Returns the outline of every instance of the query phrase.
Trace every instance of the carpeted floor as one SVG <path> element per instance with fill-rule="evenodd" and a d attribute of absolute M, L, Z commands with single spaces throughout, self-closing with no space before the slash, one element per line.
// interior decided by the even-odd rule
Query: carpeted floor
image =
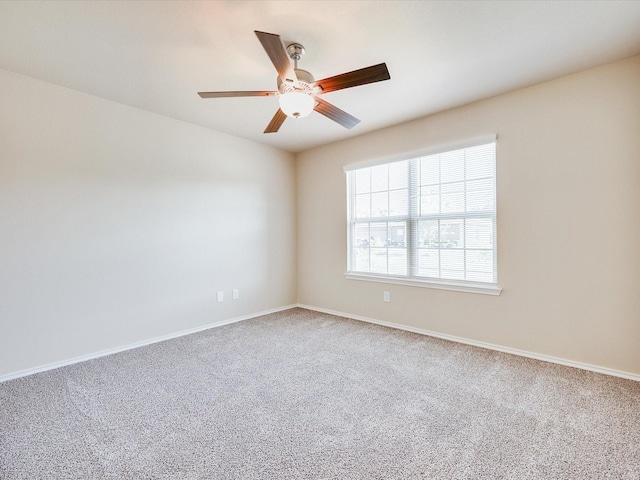
<path fill-rule="evenodd" d="M 300 309 L 293 309 L 0 384 L 0 478 L 5 479 L 300 479 L 500 479 L 640 479 L 640 383 L 458 344 Z"/>

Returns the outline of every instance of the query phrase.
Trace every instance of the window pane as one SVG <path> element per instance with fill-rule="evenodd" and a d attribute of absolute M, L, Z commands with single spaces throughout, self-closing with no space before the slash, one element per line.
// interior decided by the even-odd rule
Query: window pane
<path fill-rule="evenodd" d="M 475 219 L 467 219 L 466 224 L 466 248 L 486 248 L 491 249 L 493 246 L 493 222 L 492 218 L 479 218 Z"/>
<path fill-rule="evenodd" d="M 459 193 L 442 195 L 442 201 L 441 205 L 442 213 L 460 213 L 464 212 L 464 193 Z"/>
<path fill-rule="evenodd" d="M 369 248 L 355 248 L 353 251 L 353 256 L 352 260 L 354 271 L 368 272 L 370 268 L 369 267 Z"/>
<path fill-rule="evenodd" d="M 493 252 L 490 250 L 467 250 L 466 254 L 467 264 L 467 271 L 478 272 L 491 273 L 493 269 Z"/>
<path fill-rule="evenodd" d="M 493 280 L 493 252 L 490 250 L 479 251 L 469 250 L 466 253 L 466 261 L 467 271 L 466 280 L 492 282 Z"/>
<path fill-rule="evenodd" d="M 495 210 L 494 199 L 494 184 L 493 179 L 487 179 L 483 180 L 477 180 L 466 183 L 466 211 L 491 211 Z"/>
<path fill-rule="evenodd" d="M 370 194 L 361 194 L 356 196 L 356 218 L 366 218 L 371 216 L 370 203 L 371 202 L 370 198 Z"/>
<path fill-rule="evenodd" d="M 369 225 L 367 222 L 362 224 L 356 224 L 355 227 L 354 238 L 354 246 L 359 247 L 368 247 L 370 242 Z"/>
<path fill-rule="evenodd" d="M 371 194 L 371 217 L 377 217 L 388 216 L 388 192 L 380 192 Z"/>
<path fill-rule="evenodd" d="M 440 188 L 442 195 L 446 194 L 463 193 L 465 190 L 465 182 L 456 182 L 454 183 L 450 183 L 441 185 Z"/>
<path fill-rule="evenodd" d="M 441 277 L 445 279 L 458 279 L 462 280 L 465 278 L 464 265 L 464 251 L 460 250 L 440 249 Z"/>
<path fill-rule="evenodd" d="M 389 215 L 393 216 L 406 215 L 408 214 L 408 189 L 402 190 L 397 190 L 389 192 Z"/>
<path fill-rule="evenodd" d="M 396 162 L 389 165 L 389 189 L 404 189 L 408 188 L 408 171 L 409 161 L 403 161 L 401 162 Z"/>
<path fill-rule="evenodd" d="M 370 226 L 370 236 L 371 234 L 370 243 L 371 246 L 380 247 L 386 247 L 387 241 L 387 223 L 371 223 Z"/>
<path fill-rule="evenodd" d="M 494 185 L 493 179 L 483 179 L 479 180 L 474 180 L 466 182 L 466 191 L 478 191 L 493 190 L 493 183 Z"/>
<path fill-rule="evenodd" d="M 366 169 L 356 170 L 355 173 L 356 194 L 362 193 L 366 193 L 370 192 L 370 168 L 364 168 Z"/>
<path fill-rule="evenodd" d="M 407 254 L 406 249 L 402 248 L 390 248 L 388 251 L 388 273 L 395 275 L 407 275 Z"/>
<path fill-rule="evenodd" d="M 387 248 L 371 248 L 370 266 L 371 264 L 370 270 L 371 272 L 380 273 L 387 273 Z"/>
<path fill-rule="evenodd" d="M 465 150 L 454 150 L 456 151 L 447 152 L 440 154 L 441 181 L 442 183 L 465 180 Z"/>
<path fill-rule="evenodd" d="M 440 195 L 421 195 L 420 202 L 420 215 L 436 214 L 440 213 Z"/>
<path fill-rule="evenodd" d="M 466 149 L 466 178 L 471 179 L 495 176 L 495 143 L 477 146 Z"/>
<path fill-rule="evenodd" d="M 389 222 L 388 241 L 388 245 L 398 247 L 406 247 L 406 224 L 403 222 Z"/>
<path fill-rule="evenodd" d="M 439 259 L 440 251 L 436 249 L 418 249 L 418 275 L 423 276 L 434 277 L 436 278 L 440 276 L 439 267 Z"/>
<path fill-rule="evenodd" d="M 492 273 L 487 273 L 467 271 L 467 274 L 465 280 L 469 281 L 486 282 L 492 282 L 494 281 Z"/>
<path fill-rule="evenodd" d="M 436 221 L 421 221 L 417 223 L 418 232 L 417 237 L 418 247 L 426 247 L 435 248 L 439 246 L 439 221 L 435 220 Z"/>
<path fill-rule="evenodd" d="M 420 159 L 420 185 L 426 185 L 437 184 L 440 182 L 439 161 L 439 155 L 432 155 Z"/>
<path fill-rule="evenodd" d="M 388 182 L 388 177 L 389 165 L 379 165 L 381 166 L 371 167 L 371 191 L 379 191 L 388 190 L 389 187 Z"/>
<path fill-rule="evenodd" d="M 454 220 L 444 220 L 440 221 L 440 246 L 444 248 L 464 248 L 464 220 L 460 219 L 456 219 Z"/>
<path fill-rule="evenodd" d="M 439 195 L 440 193 L 440 185 L 432 185 L 430 186 L 425 186 L 421 187 L 420 192 L 421 196 L 434 195 Z"/>
<path fill-rule="evenodd" d="M 461 213 L 465 211 L 464 181 L 459 183 L 448 184 L 440 186 L 442 194 L 441 199 L 441 209 L 442 213 Z"/>

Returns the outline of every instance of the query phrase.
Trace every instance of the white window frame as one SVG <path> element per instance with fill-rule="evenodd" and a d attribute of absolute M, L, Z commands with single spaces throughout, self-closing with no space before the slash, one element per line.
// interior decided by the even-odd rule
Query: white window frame
<path fill-rule="evenodd" d="M 497 135 L 491 134 L 445 145 L 441 145 L 407 154 L 348 165 L 343 168 L 346 174 L 347 188 L 347 271 L 344 275 L 347 279 L 392 284 L 396 284 L 492 295 L 499 295 L 502 290 L 497 283 L 497 234 L 496 230 L 497 220 L 497 205 L 492 214 L 494 220 L 493 243 L 493 254 L 495 282 L 486 282 L 462 280 L 454 280 L 413 276 L 412 266 L 408 265 L 408 275 L 396 275 L 351 271 L 352 259 L 352 246 L 351 241 L 352 227 L 356 220 L 352 200 L 352 191 L 353 185 L 349 185 L 349 172 L 365 168 L 407 160 L 411 160 L 426 156 L 497 142 Z M 413 223 L 420 219 L 413 215 L 411 210 L 403 217 L 388 217 L 380 218 L 380 222 L 391 222 L 395 220 L 406 221 L 409 232 Z M 407 238 L 407 260 L 410 264 L 414 256 L 414 246 L 413 233 L 408 233 Z M 460 215 L 460 218 L 473 218 L 475 214 Z M 482 212 L 482 216 L 486 216 L 486 212 Z"/>

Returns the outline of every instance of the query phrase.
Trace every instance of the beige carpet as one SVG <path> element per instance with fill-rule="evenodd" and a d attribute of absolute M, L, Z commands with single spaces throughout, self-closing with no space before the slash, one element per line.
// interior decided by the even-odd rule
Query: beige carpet
<path fill-rule="evenodd" d="M 274 479 L 279 478 L 388 479 L 640 479 L 640 383 L 526 359 L 300 309 L 294 309 L 0 384 L 0 479 Z"/>

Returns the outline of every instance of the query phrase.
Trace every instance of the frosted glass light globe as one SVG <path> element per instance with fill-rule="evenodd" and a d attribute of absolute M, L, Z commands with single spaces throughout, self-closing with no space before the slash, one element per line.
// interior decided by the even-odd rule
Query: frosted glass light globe
<path fill-rule="evenodd" d="M 296 91 L 292 91 L 280 95 L 279 98 L 280 108 L 287 116 L 297 118 L 303 118 L 307 116 L 312 112 L 315 105 L 314 99 L 308 94 Z"/>

